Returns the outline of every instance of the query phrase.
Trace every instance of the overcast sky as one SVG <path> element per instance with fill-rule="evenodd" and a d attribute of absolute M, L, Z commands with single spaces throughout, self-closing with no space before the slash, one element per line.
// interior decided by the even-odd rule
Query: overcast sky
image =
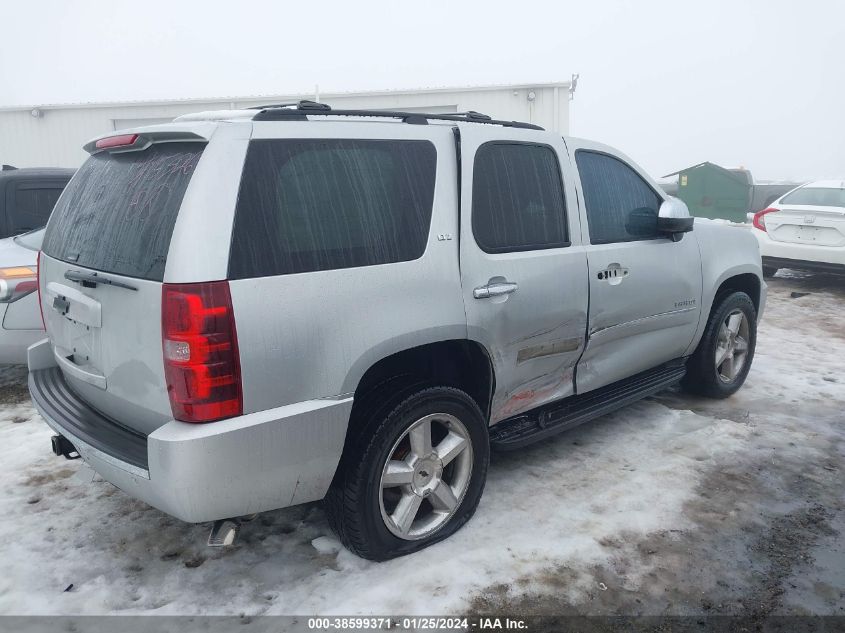
<path fill-rule="evenodd" d="M 572 111 L 571 132 L 617 146 L 658 176 L 703 160 L 750 168 L 758 179 L 802 179 L 845 176 L 845 1 L 669 1 L 497 2 L 323 1 L 313 2 L 108 0 L 99 1 L 7 0 L 2 3 L 3 36 L 0 40 L 0 105 L 313 92 L 315 83 L 325 92 L 567 80 L 574 71 L 581 75 Z"/>

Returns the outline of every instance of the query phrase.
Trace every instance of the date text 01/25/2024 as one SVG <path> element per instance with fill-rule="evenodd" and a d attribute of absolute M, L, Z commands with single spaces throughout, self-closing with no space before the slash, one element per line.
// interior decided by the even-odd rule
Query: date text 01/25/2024
<path fill-rule="evenodd" d="M 323 631 L 344 630 L 348 631 L 369 630 L 422 630 L 439 631 L 454 630 L 459 631 L 482 630 L 488 631 L 527 630 L 527 623 L 521 619 L 489 617 L 480 617 L 472 621 L 466 617 L 360 617 L 341 617 L 327 618 L 316 617 L 308 619 L 308 630 Z"/>

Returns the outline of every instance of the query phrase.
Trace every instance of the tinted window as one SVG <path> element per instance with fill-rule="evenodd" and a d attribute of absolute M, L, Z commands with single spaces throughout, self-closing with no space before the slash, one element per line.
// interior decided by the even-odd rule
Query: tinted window
<path fill-rule="evenodd" d="M 90 157 L 70 182 L 55 209 L 45 235 L 43 249 L 46 254 L 64 261 L 107 272 L 158 281 L 162 280 L 172 232 L 184 194 L 204 147 L 201 143 L 158 143 L 143 151 L 116 153 L 101 152 Z"/>
<path fill-rule="evenodd" d="M 283 140 L 258 140 L 250 143 L 238 198 L 229 271 L 230 278 L 245 278 L 384 264 L 420 258 L 425 250 L 431 217 L 435 177 L 436 151 L 429 141 L 287 139 Z"/>
<path fill-rule="evenodd" d="M 45 226 L 62 191 L 62 186 L 46 186 L 41 184 L 21 182 L 15 185 L 13 205 L 8 215 L 8 233 L 12 235 Z"/>
<path fill-rule="evenodd" d="M 839 188 L 803 187 L 788 194 L 780 201 L 784 204 L 842 207 L 845 207 L 845 189 Z"/>
<path fill-rule="evenodd" d="M 594 152 L 579 150 L 575 155 L 584 194 L 591 242 L 595 244 L 655 238 L 660 236 L 657 227 L 658 212 L 662 200 L 648 184 L 630 167 L 614 157 Z"/>
<path fill-rule="evenodd" d="M 505 252 L 568 246 L 568 237 L 563 189 L 558 162 L 554 150 L 545 146 L 509 143 L 488 143 L 481 146 L 476 153 L 474 169 L 472 215 L 472 228 L 477 243 L 485 252 Z"/>

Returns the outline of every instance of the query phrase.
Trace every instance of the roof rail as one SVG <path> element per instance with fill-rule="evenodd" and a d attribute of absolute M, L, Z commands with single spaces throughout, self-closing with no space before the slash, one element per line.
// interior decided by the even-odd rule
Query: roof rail
<path fill-rule="evenodd" d="M 295 107 L 300 110 L 331 110 L 331 107 L 327 104 L 317 102 L 308 100 L 301 100 L 297 102 L 293 102 L 255 106 L 246 109 L 261 110 L 280 108 L 286 108 Z"/>
<path fill-rule="evenodd" d="M 260 111 L 252 118 L 257 121 L 307 121 L 309 116 L 317 115 L 330 116 L 375 117 L 400 119 L 403 123 L 425 125 L 431 120 L 481 123 L 508 127 L 539 130 L 545 129 L 533 124 L 515 121 L 505 121 L 492 119 L 489 115 L 471 111 L 449 114 L 437 114 L 383 110 L 368 110 L 364 109 L 348 110 L 334 110 L 327 104 L 310 101 L 302 101 L 295 103 L 274 104 L 263 106 L 257 106 L 252 108 Z"/>

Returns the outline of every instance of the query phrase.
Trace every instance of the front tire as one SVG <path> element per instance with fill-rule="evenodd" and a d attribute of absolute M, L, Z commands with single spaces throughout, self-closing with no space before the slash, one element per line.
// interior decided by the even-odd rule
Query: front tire
<path fill-rule="evenodd" d="M 687 363 L 687 373 L 682 383 L 683 387 L 693 393 L 713 398 L 727 398 L 740 388 L 748 375 L 755 351 L 757 326 L 756 309 L 750 297 L 745 292 L 735 292 L 721 297 L 711 313 L 707 326 L 698 347 Z"/>
<path fill-rule="evenodd" d="M 418 389 L 411 393 L 372 399 L 373 405 L 355 413 L 363 424 L 352 425 L 359 437 L 348 445 L 325 502 L 329 522 L 345 546 L 360 556 L 372 560 L 385 560 L 417 551 L 446 538 L 456 531 L 473 515 L 483 491 L 489 459 L 489 440 L 486 423 L 477 403 L 463 391 L 450 387 L 437 386 Z"/>

